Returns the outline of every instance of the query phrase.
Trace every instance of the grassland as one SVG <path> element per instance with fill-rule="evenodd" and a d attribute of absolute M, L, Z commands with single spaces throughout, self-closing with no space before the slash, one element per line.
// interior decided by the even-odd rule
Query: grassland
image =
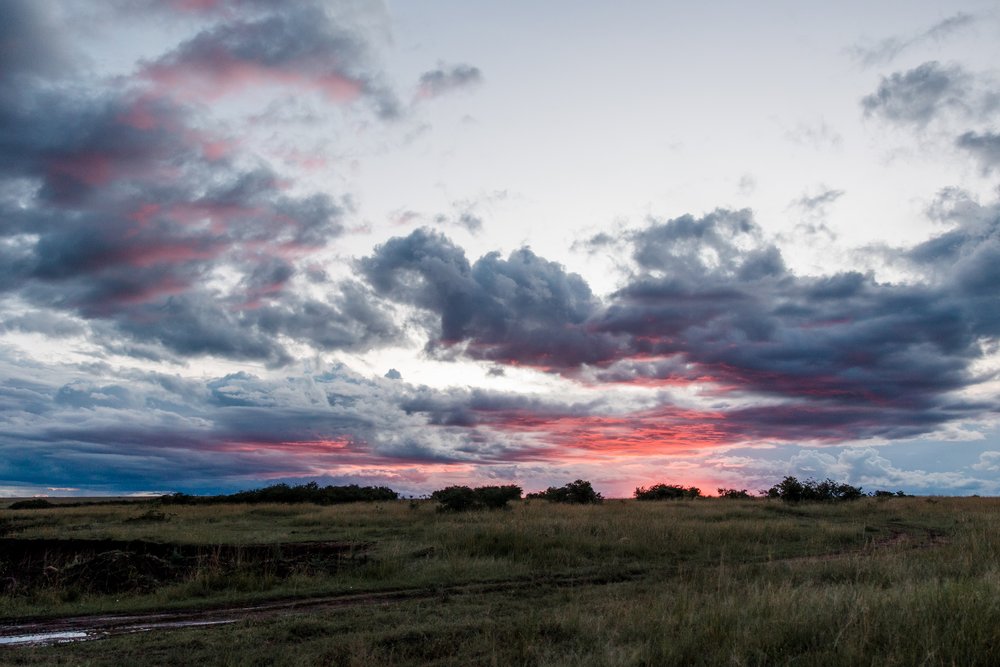
<path fill-rule="evenodd" d="M 227 626 L 117 636 L 95 642 L 26 648 L 0 648 L 0 664 L 43 665 L 164 664 L 264 664 L 729 665 L 824 664 L 834 665 L 1000 664 L 1000 499 L 869 498 L 841 504 L 795 504 L 764 500 L 607 501 L 599 506 L 566 506 L 537 501 L 514 503 L 509 510 L 454 514 L 437 512 L 431 503 L 394 502 L 332 506 L 284 505 L 157 506 L 140 504 L 56 508 L 41 510 L 0 510 L 0 531 L 9 539 L 139 540 L 235 552 L 235 559 L 204 558 L 178 578 L 110 594 L 60 580 L 57 566 L 50 578 L 0 595 L 0 625 L 34 617 L 243 606 L 266 600 L 351 599 L 351 604 L 327 604 L 253 615 Z M 291 554 L 291 544 L 331 542 L 351 549 L 334 563 L 311 560 L 255 563 L 231 548 L 270 544 Z"/>

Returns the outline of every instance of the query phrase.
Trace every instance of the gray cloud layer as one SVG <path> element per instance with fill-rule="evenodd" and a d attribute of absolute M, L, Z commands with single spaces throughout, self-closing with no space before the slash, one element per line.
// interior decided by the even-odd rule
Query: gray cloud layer
<path fill-rule="evenodd" d="M 77 485 L 98 489 L 213 488 L 270 475 L 317 476 L 348 468 L 355 477 L 415 480 L 421 465 L 451 466 L 558 460 L 563 449 L 633 448 L 666 442 L 693 447 L 755 440 L 804 441 L 911 437 L 998 413 L 996 398 L 969 399 L 968 391 L 993 378 L 976 369 L 1000 336 L 1000 206 L 950 191 L 937 202 L 933 215 L 949 226 L 933 238 L 893 255 L 921 279 L 887 284 L 859 271 L 807 278 L 793 274 L 750 210 L 719 209 L 704 215 L 650 218 L 642 228 L 595 235 L 588 246 L 623 249 L 631 272 L 617 291 L 599 298 L 584 278 L 526 248 L 472 258 L 449 238 L 428 228 L 390 239 L 356 262 L 355 278 L 334 284 L 309 259 L 337 243 L 348 224 L 350 198 L 288 192 L 277 172 L 212 125 L 204 101 L 260 80 L 320 93 L 334 104 L 366 106 L 384 120 L 399 114 L 399 104 L 373 64 L 363 36 L 333 21 L 318 4 L 253 3 L 248 15 L 236 1 L 217 4 L 191 38 L 118 81 L 93 80 L 64 51 L 40 4 L 0 3 L 0 285 L 3 332 L 42 334 L 50 340 L 84 336 L 113 354 L 181 362 L 209 357 L 287 366 L 295 349 L 365 351 L 402 340 L 404 325 L 417 325 L 431 355 L 488 362 L 491 382 L 516 365 L 539 369 L 609 391 L 590 401 L 549 400 L 512 393 L 412 386 L 393 368 L 382 378 L 364 378 L 340 366 L 276 380 L 236 373 L 203 381 L 103 366 L 53 367 L 7 358 L 0 382 L 0 482 Z M 862 103 L 866 115 L 918 130 L 940 118 L 985 124 L 1000 98 L 962 67 L 930 62 L 886 76 Z M 993 127 L 958 132 L 954 143 L 990 172 L 1000 163 L 1000 142 Z M 420 79 L 421 95 L 433 97 L 480 82 L 479 69 L 463 65 L 426 72 Z M 867 451 L 820 460 L 827 469 L 894 478 L 904 473 Z M 638 385 L 662 392 L 639 408 L 612 404 L 616 386 Z M 680 408 L 667 391 L 695 383 L 713 408 Z M 844 192 L 829 189 L 795 202 L 800 210 L 818 215 Z M 970 18 L 958 14 L 920 36 L 927 40 L 968 24 Z M 471 203 L 455 213 L 457 222 L 475 230 L 483 218 Z M 418 318 L 403 324 L 397 313 L 415 312 Z"/>
<path fill-rule="evenodd" d="M 999 284 L 998 216 L 976 211 L 951 231 L 911 249 L 905 257 L 921 272 L 938 277 L 931 283 L 886 284 L 854 271 L 820 278 L 799 278 L 788 271 L 777 248 L 767 242 L 749 211 L 719 210 L 701 218 L 687 217 L 651 221 L 647 227 L 623 235 L 638 269 L 629 282 L 603 303 L 594 297 L 581 278 L 522 249 L 506 260 L 490 253 L 471 265 L 459 248 L 442 236 L 424 229 L 386 243 L 361 262 L 366 277 L 380 295 L 433 313 L 439 318 L 432 345 L 457 346 L 471 358 L 530 365 L 574 376 L 581 373 L 602 382 L 672 382 L 711 381 L 737 390 L 781 397 L 782 405 L 734 411 L 726 416 L 746 434 L 764 437 L 909 437 L 998 406 L 964 402 L 952 393 L 980 382 L 970 368 L 983 354 L 980 342 L 1000 334 L 995 284 Z"/>
<path fill-rule="evenodd" d="M 18 36 L 8 40 L 0 83 L 0 230 L 0 289 L 38 308 L 60 310 L 111 328 L 115 336 L 184 356 L 204 354 L 283 365 L 292 359 L 279 338 L 283 335 L 325 349 L 368 348 L 399 336 L 387 313 L 378 311 L 363 285 L 354 283 L 329 291 L 324 300 L 303 298 L 290 289 L 300 273 L 296 258 L 321 250 L 342 233 L 345 204 L 327 195 L 289 196 L 277 174 L 264 164 L 250 165 L 233 150 L 218 149 L 233 141 L 211 134 L 198 112 L 156 87 L 75 79 L 64 55 L 39 46 L 57 43 L 32 5 L 11 1 L 0 7 L 0 23 Z M 222 78 L 229 69 L 251 66 L 280 77 L 291 62 L 298 76 L 327 87 L 334 76 L 355 77 L 363 94 L 375 85 L 351 69 L 359 51 L 356 38 L 338 31 L 319 10 L 299 5 L 250 23 L 225 23 L 204 31 L 152 67 L 183 74 L 209 69 Z M 218 279 L 225 272 L 240 278 L 229 288 Z M 337 62 L 351 74 L 325 70 L 330 62 Z"/>

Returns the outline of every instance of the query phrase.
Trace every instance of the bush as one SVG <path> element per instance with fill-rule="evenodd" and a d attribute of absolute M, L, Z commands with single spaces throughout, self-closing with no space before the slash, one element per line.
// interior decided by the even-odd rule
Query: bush
<path fill-rule="evenodd" d="M 776 498 L 791 502 L 808 501 L 838 501 L 855 500 L 865 496 L 861 488 L 827 479 L 821 482 L 811 479 L 801 482 L 792 476 L 787 476 L 779 483 L 763 493 L 769 498 Z"/>
<path fill-rule="evenodd" d="M 498 509 L 506 507 L 508 502 L 512 500 L 520 500 L 522 495 L 522 487 L 515 485 L 504 485 L 500 486 L 485 486 L 476 488 L 474 491 L 476 495 L 477 502 L 486 508 L 493 509 Z"/>
<path fill-rule="evenodd" d="M 583 480 L 578 480 L 560 487 L 550 487 L 545 491 L 528 494 L 528 498 L 537 498 L 557 502 L 583 504 L 595 504 L 603 501 L 602 495 L 594 490 L 590 482 Z"/>
<path fill-rule="evenodd" d="M 740 490 L 728 488 L 717 488 L 718 497 L 729 499 L 750 499 L 752 497 L 746 489 L 740 489 Z"/>
<path fill-rule="evenodd" d="M 678 485 L 670 485 L 660 483 L 647 488 L 643 487 L 636 488 L 634 495 L 637 500 L 643 500 L 693 499 L 701 496 L 701 492 L 699 488 L 695 487 L 685 487 Z"/>
<path fill-rule="evenodd" d="M 160 502 L 164 504 L 183 504 L 244 503 L 250 504 L 265 503 L 303 503 L 308 502 L 323 505 L 370 501 L 388 501 L 398 499 L 398 493 L 387 487 L 362 487 L 355 485 L 320 487 L 315 481 L 302 485 L 292 486 L 282 483 L 259 489 L 247 490 L 228 495 L 199 496 L 177 493 L 161 497 Z"/>
<path fill-rule="evenodd" d="M 49 501 L 43 498 L 35 498 L 31 499 L 14 502 L 10 505 L 9 509 L 17 510 L 24 509 L 43 509 L 55 507 L 55 505 Z"/>
<path fill-rule="evenodd" d="M 439 503 L 441 509 L 448 511 L 464 511 L 473 509 L 476 504 L 476 495 L 472 488 L 467 486 L 455 485 L 434 491 L 431 495 L 431 499 Z"/>
<path fill-rule="evenodd" d="M 898 497 L 910 497 L 904 491 L 900 490 L 894 492 L 886 490 L 877 490 L 869 494 L 873 497 L 879 498 Z"/>
<path fill-rule="evenodd" d="M 506 507 L 509 500 L 517 500 L 521 498 L 522 490 L 518 485 L 488 486 L 478 487 L 474 489 L 467 486 L 456 485 L 435 491 L 431 494 L 431 499 L 437 501 L 440 505 L 440 509 L 447 511 L 464 511 L 476 509 L 500 509 Z"/>

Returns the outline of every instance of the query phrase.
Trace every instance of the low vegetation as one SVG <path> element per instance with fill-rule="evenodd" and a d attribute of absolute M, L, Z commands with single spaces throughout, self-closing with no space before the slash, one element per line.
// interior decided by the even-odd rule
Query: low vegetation
<path fill-rule="evenodd" d="M 664 500 L 693 499 L 701 496 L 701 490 L 696 487 L 686 487 L 678 485 L 666 484 L 654 484 L 648 488 L 642 487 L 638 487 L 634 493 L 634 497 L 638 500 Z"/>
<path fill-rule="evenodd" d="M 732 499 L 747 500 L 752 498 L 749 492 L 745 489 L 722 488 L 718 488 L 717 493 L 719 498 Z"/>
<path fill-rule="evenodd" d="M 116 636 L 88 643 L 18 648 L 0 646 L 0 663 L 25 665 L 210 664 L 519 664 L 564 665 L 1000 664 L 1000 533 L 995 528 L 1000 499 L 861 496 L 847 502 L 746 498 L 742 489 L 714 498 L 675 498 L 670 501 L 540 502 L 508 498 L 505 511 L 439 511 L 441 500 L 390 500 L 349 504 L 263 503 L 172 504 L 153 500 L 119 504 L 0 510 L 0 626 L 24 619 L 103 613 L 238 608 L 239 622 L 230 625 Z M 254 615 L 253 606 L 266 600 L 296 601 L 281 613 Z M 566 486 L 581 492 L 593 486 L 575 483 Z M 333 595 L 328 606 L 309 603 Z"/>
<path fill-rule="evenodd" d="M 515 485 L 504 485 L 502 486 L 485 486 L 473 488 L 466 486 L 452 486 L 433 492 L 430 499 L 437 502 L 442 511 L 465 511 L 479 509 L 502 509 L 507 507 L 510 501 L 522 499 L 522 487 Z"/>
<path fill-rule="evenodd" d="M 553 502 L 575 504 L 595 504 L 603 502 L 603 496 L 593 489 L 591 482 L 583 480 L 576 480 L 561 487 L 550 487 L 544 491 L 532 493 L 525 496 L 529 499 L 540 499 Z"/>
<path fill-rule="evenodd" d="M 54 504 L 45 498 L 33 498 L 14 502 L 8 508 L 16 510 L 25 509 L 45 509 L 54 507 Z"/>
<path fill-rule="evenodd" d="M 180 493 L 164 496 L 160 501 L 165 504 L 174 505 L 236 503 L 254 504 L 267 503 L 310 503 L 325 505 L 358 502 L 387 501 L 399 499 L 398 493 L 387 487 L 360 486 L 356 485 L 336 486 L 331 485 L 321 487 L 314 481 L 305 484 L 293 486 L 282 483 L 259 489 L 241 491 L 230 495 L 196 496 Z"/>
<path fill-rule="evenodd" d="M 781 482 L 766 491 L 766 496 L 792 502 L 810 501 L 815 502 L 847 501 L 861 499 L 864 495 L 861 488 L 845 483 L 839 483 L 829 479 L 819 482 L 810 478 L 801 482 L 793 476 L 786 476 Z"/>

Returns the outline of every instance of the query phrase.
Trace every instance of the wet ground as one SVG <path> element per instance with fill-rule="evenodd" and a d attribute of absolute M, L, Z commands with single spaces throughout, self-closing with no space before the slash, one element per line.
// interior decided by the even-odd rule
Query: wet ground
<path fill-rule="evenodd" d="M 122 615 L 97 615 L 42 619 L 0 625 L 0 646 L 34 646 L 93 640 L 127 634 L 230 624 L 248 620 L 272 618 L 280 615 L 363 606 L 395 604 L 409 600 L 441 598 L 497 592 L 511 592 L 535 589 L 540 586 L 555 586 L 601 585 L 637 578 L 638 572 L 613 577 L 601 576 L 550 576 L 537 579 L 498 581 L 442 587 L 424 587 L 374 592 L 352 593 L 310 598 L 289 598 L 254 604 L 215 608 L 141 613 Z"/>

